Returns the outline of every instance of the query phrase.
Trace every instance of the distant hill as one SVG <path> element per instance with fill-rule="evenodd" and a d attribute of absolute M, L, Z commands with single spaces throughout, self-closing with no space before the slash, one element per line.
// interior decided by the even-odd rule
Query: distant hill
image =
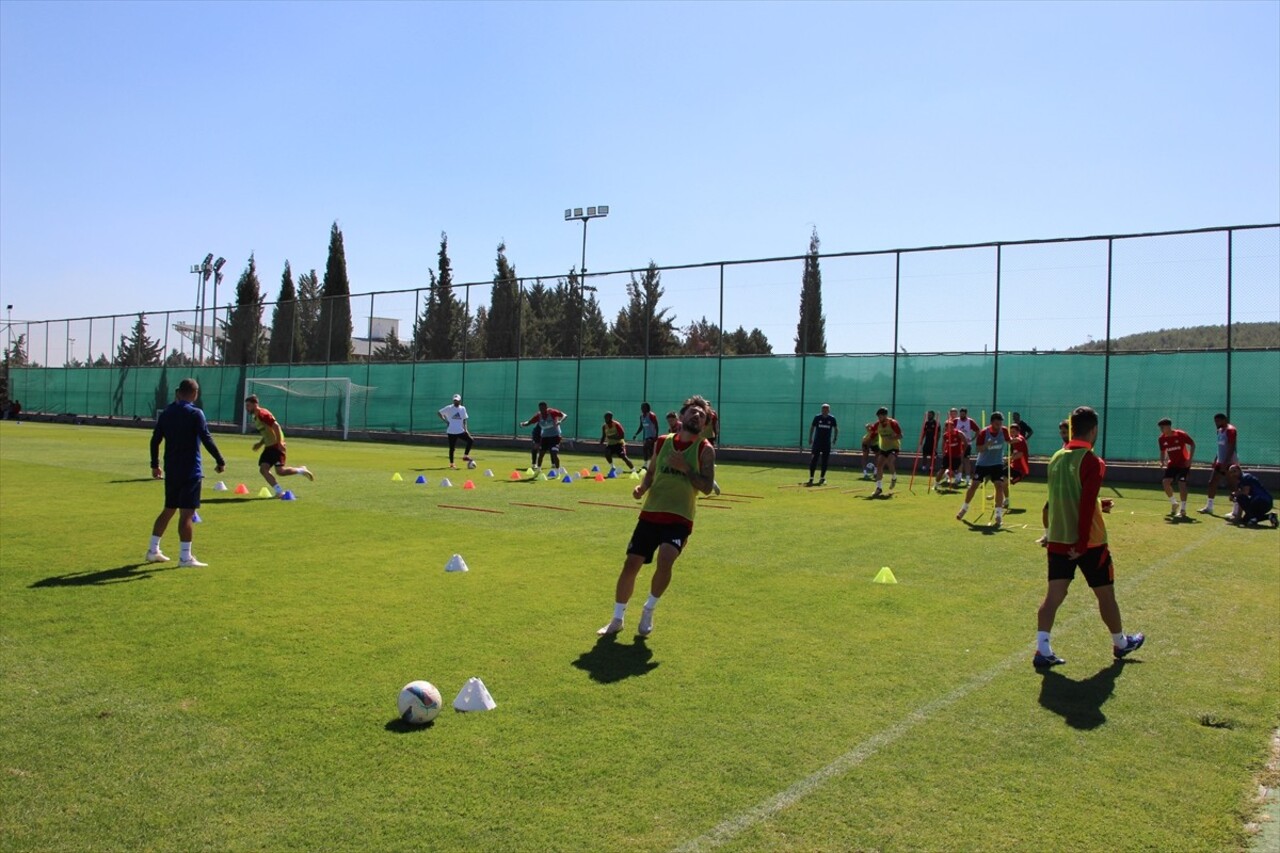
<path fill-rule="evenodd" d="M 1111 351 L 1196 350 L 1224 349 L 1227 344 L 1226 325 L 1216 325 L 1160 330 L 1129 335 L 1111 340 Z M 1232 347 L 1242 349 L 1259 349 L 1280 348 L 1280 323 L 1270 322 L 1232 324 Z M 1068 348 L 1065 352 L 1100 352 L 1106 349 L 1105 341 L 1093 341 Z"/>

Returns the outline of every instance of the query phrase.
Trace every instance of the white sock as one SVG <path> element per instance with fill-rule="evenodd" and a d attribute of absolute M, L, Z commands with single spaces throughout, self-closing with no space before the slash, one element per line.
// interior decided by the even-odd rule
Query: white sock
<path fill-rule="evenodd" d="M 1113 645 L 1118 648 L 1123 648 L 1127 643 L 1127 636 L 1122 632 L 1120 633 L 1114 633 L 1111 635 L 1113 640 Z"/>
<path fill-rule="evenodd" d="M 283 488 L 278 482 L 274 487 L 275 494 L 279 495 L 283 493 Z"/>
<path fill-rule="evenodd" d="M 1212 510 L 1214 506 L 1214 498 L 1208 498 L 1206 505 L 1208 509 Z"/>
<path fill-rule="evenodd" d="M 1186 509 L 1186 501 L 1184 500 L 1178 503 L 1179 511 L 1185 513 Z"/>
<path fill-rule="evenodd" d="M 969 507 L 969 506 L 968 502 L 963 502 L 961 507 L 961 511 L 967 511 Z"/>
<path fill-rule="evenodd" d="M 660 599 L 654 595 L 650 594 L 644 606 L 644 609 L 653 610 L 651 609 L 655 608 Z"/>
<path fill-rule="evenodd" d="M 614 614 L 613 618 L 621 621 L 624 619 L 627 606 L 627 602 L 616 602 L 614 609 Z"/>
<path fill-rule="evenodd" d="M 153 535 L 151 538 L 150 543 L 149 552 L 159 552 L 161 543 L 161 537 Z"/>
<path fill-rule="evenodd" d="M 185 560 L 191 558 L 192 542 L 180 542 L 180 558 Z"/>
<path fill-rule="evenodd" d="M 994 514 L 997 521 L 1002 520 L 1003 512 L 1002 508 L 997 507 Z"/>
<path fill-rule="evenodd" d="M 877 479 L 875 482 L 876 484 L 876 488 L 878 489 L 882 488 L 882 477 L 881 479 Z"/>
<path fill-rule="evenodd" d="M 1050 643 L 1050 633 L 1045 631 L 1038 631 L 1036 635 L 1036 643 L 1037 651 L 1043 656 L 1048 656 L 1052 655 L 1052 651 Z"/>
<path fill-rule="evenodd" d="M 1174 497 L 1170 497 L 1169 499 L 1171 504 L 1175 506 L 1179 503 L 1178 499 Z"/>

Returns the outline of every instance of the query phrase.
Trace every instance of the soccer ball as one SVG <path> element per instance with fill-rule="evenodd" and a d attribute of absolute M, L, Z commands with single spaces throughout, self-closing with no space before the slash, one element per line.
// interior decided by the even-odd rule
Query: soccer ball
<path fill-rule="evenodd" d="M 874 474 L 876 469 L 874 463 L 868 463 L 864 468 L 864 474 L 868 476 Z"/>
<path fill-rule="evenodd" d="M 465 466 L 469 469 L 477 469 L 477 463 L 473 460 L 468 460 Z"/>
<path fill-rule="evenodd" d="M 435 719 L 442 707 L 442 700 L 438 689 L 428 681 L 416 680 L 405 685 L 399 693 L 397 705 L 401 721 L 416 725 L 423 725 Z"/>

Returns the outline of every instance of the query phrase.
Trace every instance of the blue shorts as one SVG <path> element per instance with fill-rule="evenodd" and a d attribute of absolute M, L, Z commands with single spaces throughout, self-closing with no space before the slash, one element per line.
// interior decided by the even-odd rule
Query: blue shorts
<path fill-rule="evenodd" d="M 201 504 L 201 494 L 202 478 L 196 477 L 183 480 L 177 480 L 165 479 L 165 509 L 198 509 Z"/>

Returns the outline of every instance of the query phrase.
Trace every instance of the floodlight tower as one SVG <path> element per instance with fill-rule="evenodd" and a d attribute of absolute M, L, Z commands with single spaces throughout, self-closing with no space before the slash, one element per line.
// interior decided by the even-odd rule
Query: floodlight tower
<path fill-rule="evenodd" d="M 596 289 L 587 287 L 585 278 L 587 270 L 585 264 L 587 228 L 590 219 L 606 217 L 609 213 L 609 206 L 604 205 L 594 207 L 565 209 L 565 221 L 582 220 L 583 230 L 581 262 L 579 269 L 580 303 L 585 307 L 585 291 Z M 583 357 L 583 342 L 585 326 L 585 311 L 580 311 L 579 360 Z"/>
<path fill-rule="evenodd" d="M 222 280 L 223 276 L 221 271 L 226 262 L 225 258 L 220 256 L 213 264 L 214 284 L 212 307 L 213 313 L 211 322 L 213 327 L 212 338 L 212 347 L 216 362 L 218 353 L 217 344 L 217 309 L 218 287 Z"/>
<path fill-rule="evenodd" d="M 197 286 L 195 314 L 196 335 L 193 339 L 193 362 L 199 363 L 203 362 L 204 352 L 204 309 L 205 287 L 213 271 L 213 254 L 209 253 L 201 263 L 191 266 L 190 272 L 197 276 Z M 198 341 L 199 357 L 197 360 L 197 342 Z"/>

